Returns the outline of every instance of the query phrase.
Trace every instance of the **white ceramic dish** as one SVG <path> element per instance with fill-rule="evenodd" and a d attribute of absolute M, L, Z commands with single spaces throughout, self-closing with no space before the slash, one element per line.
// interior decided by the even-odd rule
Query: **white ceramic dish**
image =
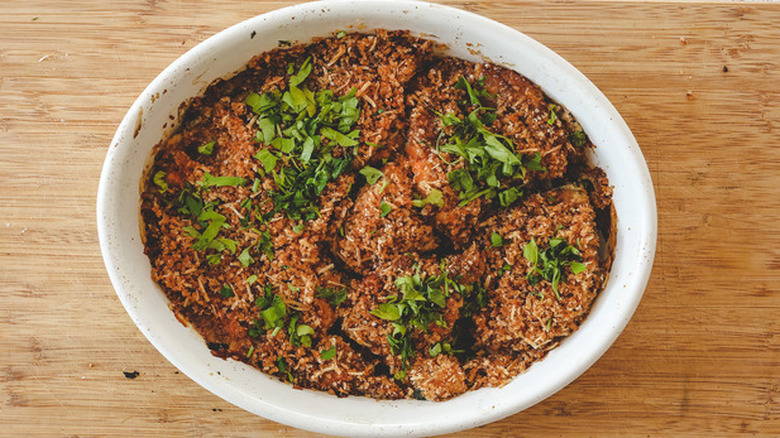
<path fill-rule="evenodd" d="M 244 21 L 206 40 L 175 61 L 146 88 L 127 113 L 110 145 L 101 176 L 97 206 L 100 245 L 109 275 L 123 306 L 146 337 L 170 362 L 203 387 L 235 405 L 272 420 L 308 430 L 339 435 L 366 436 L 424 436 L 456 431 L 485 424 L 532 406 L 565 386 L 591 366 L 610 346 L 628 322 L 643 294 L 652 267 L 656 238 L 656 209 L 652 183 L 642 154 L 626 123 L 602 93 L 579 71 L 543 45 L 506 26 L 468 12 L 432 4 L 404 1 L 373 1 L 358 0 L 309 3 L 278 10 Z M 607 284 L 582 327 L 542 360 L 502 388 L 485 388 L 439 403 L 409 400 L 377 401 L 360 397 L 338 398 L 323 393 L 297 390 L 244 364 L 213 358 L 199 334 L 177 322 L 162 291 L 150 278 L 151 269 L 139 235 L 140 180 L 153 146 L 167 133 L 180 105 L 206 88 L 214 80 L 240 70 L 252 56 L 276 47 L 278 39 L 305 42 L 341 29 L 369 31 L 376 28 L 403 29 L 448 44 L 450 54 L 473 60 L 485 59 L 515 69 L 542 87 L 545 92 L 572 112 L 596 146 L 592 160 L 605 170 L 614 188 L 614 202 L 618 215 L 616 256 Z"/>

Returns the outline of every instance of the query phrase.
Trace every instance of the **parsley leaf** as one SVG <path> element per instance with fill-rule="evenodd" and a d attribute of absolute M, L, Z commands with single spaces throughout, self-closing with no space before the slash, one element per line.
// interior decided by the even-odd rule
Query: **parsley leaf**
<path fill-rule="evenodd" d="M 510 139 L 492 131 L 488 128 L 496 119 L 495 109 L 484 107 L 479 98 L 491 97 L 483 88 L 481 79 L 474 87 L 464 77 L 460 77 L 454 88 L 466 90 L 469 99 L 461 103 L 465 110 L 471 110 L 462 119 L 452 114 L 438 114 L 442 127 L 451 128 L 452 135 L 445 140 L 445 132 L 441 132 L 435 146 L 437 153 L 442 160 L 451 165 L 462 164 L 449 172 L 447 178 L 451 186 L 459 193 L 461 207 L 473 200 L 482 197 L 491 200 L 497 198 L 502 206 L 509 206 L 522 196 L 523 192 L 517 189 L 515 180 L 524 180 L 527 169 L 543 170 L 540 164 L 541 156 L 533 158 L 525 164 L 522 156 L 515 151 L 515 146 Z M 455 157 L 455 162 L 441 154 L 448 154 Z"/>
<path fill-rule="evenodd" d="M 583 131 L 574 131 L 570 134 L 569 138 L 572 145 L 578 148 L 581 148 L 585 146 L 587 142 L 587 137 Z"/>
<path fill-rule="evenodd" d="M 391 206 L 383 201 L 382 202 L 380 206 L 380 217 L 384 218 L 385 217 L 391 212 L 392 208 Z"/>
<path fill-rule="evenodd" d="M 209 210 L 201 213 L 198 220 L 209 223 L 206 228 L 200 235 L 197 242 L 193 245 L 193 249 L 200 251 L 205 250 L 211 242 L 215 239 L 226 220 L 226 217 L 213 211 Z"/>
<path fill-rule="evenodd" d="M 270 173 L 275 169 L 278 159 L 270 150 L 266 149 L 262 149 L 254 156 L 259 160 L 263 166 L 266 173 Z"/>
<path fill-rule="evenodd" d="M 201 187 L 207 188 L 210 187 L 233 186 L 240 186 L 246 184 L 246 179 L 240 177 L 218 176 L 213 176 L 209 173 L 205 172 L 202 179 L 199 183 Z"/>
<path fill-rule="evenodd" d="M 380 178 L 384 177 L 383 172 L 373 167 L 369 166 L 366 166 L 358 172 L 365 177 L 368 184 L 372 185 L 376 183 Z"/>
<path fill-rule="evenodd" d="M 238 259 L 240 263 L 241 263 L 243 267 L 247 267 L 254 263 L 255 261 L 250 254 L 249 251 L 250 248 L 247 247 L 239 254 Z"/>
<path fill-rule="evenodd" d="M 284 318 L 287 314 L 287 308 L 280 296 L 271 292 L 270 288 L 266 288 L 264 295 L 258 297 L 255 303 L 261 308 L 260 316 L 264 322 L 264 328 L 267 330 L 282 328 L 284 322 Z"/>
<path fill-rule="evenodd" d="M 153 180 L 154 184 L 158 186 L 158 189 L 161 194 L 165 193 L 169 188 L 167 183 L 165 179 L 166 173 L 163 171 L 159 171 L 154 174 Z"/>
<path fill-rule="evenodd" d="M 582 258 L 580 251 L 573 246 L 568 244 L 563 238 L 554 237 L 549 239 L 547 248 L 542 251 L 539 250 L 534 238 L 524 246 L 523 253 L 524 257 L 530 262 L 532 269 L 528 272 L 527 277 L 530 284 L 534 286 L 543 279 L 550 282 L 554 293 L 557 299 L 561 299 L 558 287 L 561 281 L 565 282 L 567 277 L 565 268 L 568 266 L 572 273 L 577 274 L 587 269 L 586 264 L 581 263 Z"/>
<path fill-rule="evenodd" d="M 504 246 L 503 245 L 503 239 L 501 235 L 495 232 L 492 232 L 490 236 L 491 247 L 492 246 L 496 248 Z"/>
<path fill-rule="evenodd" d="M 211 155 L 213 152 L 214 145 L 216 144 L 216 141 L 212 141 L 210 142 L 205 144 L 198 147 L 197 151 L 201 154 L 206 155 Z"/>
<path fill-rule="evenodd" d="M 221 289 L 219 292 L 222 297 L 225 298 L 229 298 L 235 296 L 234 292 L 232 288 L 229 284 L 225 284 Z"/>
<path fill-rule="evenodd" d="M 401 316 L 401 312 L 397 305 L 389 303 L 382 303 L 376 309 L 372 309 L 370 313 L 380 318 L 385 320 L 392 321 L 398 320 Z"/>
<path fill-rule="evenodd" d="M 317 297 L 322 298 L 328 301 L 332 306 L 336 307 L 343 303 L 346 299 L 348 294 L 346 288 L 339 289 L 333 288 L 317 288 Z"/>
<path fill-rule="evenodd" d="M 320 355 L 322 360 L 326 361 L 332 359 L 336 354 L 336 345 L 334 345 L 329 349 L 324 349 L 320 350 Z"/>
<path fill-rule="evenodd" d="M 394 330 L 386 336 L 393 354 L 400 355 L 402 362 L 401 370 L 394 376 L 399 380 L 403 380 L 409 367 L 409 359 L 415 354 L 414 343 L 411 338 L 412 328 L 426 333 L 430 325 L 447 326 L 442 313 L 446 308 L 446 300 L 452 291 L 465 292 L 464 286 L 449 278 L 443 264 L 439 275 L 423 277 L 418 271 L 411 275 L 396 278 L 395 285 L 401 294 L 388 297 L 387 302 L 380 304 L 369 312 L 375 316 L 389 322 Z"/>
<path fill-rule="evenodd" d="M 437 189 L 432 189 L 426 198 L 419 200 L 412 200 L 412 205 L 416 207 L 421 208 L 428 204 L 432 204 L 437 206 L 441 208 L 443 205 L 443 195 L 441 191 Z"/>
<path fill-rule="evenodd" d="M 255 140 L 270 146 L 259 151 L 255 156 L 263 166 L 262 174 L 271 174 L 277 189 L 269 191 L 273 204 L 273 210 L 263 215 L 267 221 L 277 213 L 283 212 L 292 220 L 310 220 L 318 217 L 317 200 L 329 182 L 336 180 L 350 166 L 354 156 L 360 131 L 353 128 L 360 116 L 359 101 L 353 88 L 346 95 L 336 98 L 331 90 L 310 91 L 305 84 L 312 71 L 312 58 L 307 58 L 295 73 L 292 63 L 289 70 L 290 76 L 286 89 L 273 91 L 262 94 L 252 93 L 244 101 L 257 116 L 258 129 Z"/>
<path fill-rule="evenodd" d="M 555 111 L 554 111 L 557 106 L 555 105 L 551 105 L 549 109 L 550 109 L 550 115 L 547 121 L 547 124 L 551 126 L 555 124 L 557 117 Z"/>

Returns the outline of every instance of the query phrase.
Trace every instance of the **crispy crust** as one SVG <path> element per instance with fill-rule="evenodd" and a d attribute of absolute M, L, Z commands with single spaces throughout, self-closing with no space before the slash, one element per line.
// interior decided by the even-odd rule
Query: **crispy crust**
<path fill-rule="evenodd" d="M 340 396 L 361 395 L 382 399 L 421 397 L 440 401 L 482 386 L 501 386 L 543 356 L 582 323 L 605 280 L 610 258 L 600 256 L 599 218 L 611 210 L 611 190 L 603 171 L 585 166 L 583 150 L 569 140 L 577 122 L 524 77 L 503 67 L 435 56 L 432 42 L 400 32 L 377 31 L 374 35 L 350 34 L 260 54 L 232 79 L 217 81 L 191 103 L 180 131 L 161 142 L 141 199 L 146 251 L 152 265 L 152 278 L 163 288 L 178 319 L 194 326 L 217 356 L 246 362 L 297 387 L 318 389 Z M 339 97 L 354 87 L 361 104 L 359 143 L 351 169 L 329 184 L 316 201 L 320 215 L 305 223 L 278 213 L 263 224 L 246 224 L 251 213 L 244 203 L 248 198 L 260 214 L 272 212 L 275 181 L 253 156 L 268 145 L 256 142 L 253 115 L 243 102 L 247 95 L 281 89 L 289 80 L 288 64 L 299 65 L 309 57 L 314 67 L 306 85 L 313 90 L 330 89 Z M 461 75 L 476 83 L 482 77 L 497 117 L 490 129 L 511 139 L 525 158 L 540 152 L 546 171 L 529 171 L 521 182 L 527 195 L 509 209 L 481 197 L 463 206 L 446 175 L 463 164 L 450 164 L 435 150 L 436 141 L 453 134 L 441 125 L 435 111 L 462 116 L 465 91 L 453 87 Z M 408 330 L 415 352 L 406 365 L 387 342 L 394 327 L 371 312 L 399 292 L 395 279 L 416 274 L 424 279 L 445 274 L 459 287 L 448 291 L 439 322 Z M 246 186 L 211 187 L 199 193 L 226 222 L 219 235 L 236 243 L 236 249 L 196 251 L 187 227 L 198 227 L 197 219 L 175 210 L 175 199 L 187 188 L 196 187 L 206 173 L 257 180 L 258 191 Z M 531 286 L 527 275 L 531 267 L 522 250 L 531 239 L 543 243 L 555 236 L 579 248 L 587 270 L 569 276 L 558 286 L 562 298 L 556 299 L 548 281 Z M 297 324 L 310 327 L 310 346 L 294 341 L 287 329 L 265 330 L 256 300 L 272 292 L 282 299 L 288 316 L 297 314 Z M 371 185 L 357 171 L 367 164 L 382 169 L 383 178 Z M 427 197 L 435 188 L 443 193 L 442 205 L 413 206 L 413 201 Z M 168 189 L 162 194 L 151 176 L 163 171 Z M 217 141 L 213 155 L 198 154 L 198 147 L 211 140 Z M 253 248 L 250 264 L 236 257 L 245 248 Z M 485 306 L 474 308 L 474 295 L 484 293 Z M 503 237 L 502 246 L 490 245 L 493 232 Z M 449 350 L 432 357 L 428 352 L 446 345 Z M 254 250 L 270 242 L 271 252 Z M 344 298 L 340 304 L 332 300 L 334 293 Z M 550 123 L 551 107 L 559 116 Z"/>

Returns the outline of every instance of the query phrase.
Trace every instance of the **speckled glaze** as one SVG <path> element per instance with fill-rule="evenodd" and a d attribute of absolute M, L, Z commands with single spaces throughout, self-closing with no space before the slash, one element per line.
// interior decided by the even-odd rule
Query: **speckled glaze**
<path fill-rule="evenodd" d="M 561 389 L 590 367 L 611 345 L 629 321 L 641 298 L 653 264 L 657 229 L 656 207 L 652 183 L 644 158 L 629 128 L 605 96 L 579 71 L 543 45 L 506 26 L 462 10 L 420 2 L 355 0 L 308 3 L 271 12 L 242 22 L 206 40 L 175 61 L 144 90 L 125 116 L 110 145 L 102 172 L 97 201 L 97 218 L 101 249 L 109 275 L 123 306 L 146 337 L 170 362 L 203 387 L 235 405 L 272 420 L 310 431 L 349 436 L 425 436 L 457 431 L 489 423 L 528 408 Z M 548 95 L 571 111 L 596 145 L 591 160 L 605 170 L 614 188 L 614 202 L 618 215 L 616 256 L 607 284 L 582 327 L 545 358 L 502 388 L 485 388 L 439 403 L 412 400 L 377 401 L 360 397 L 339 398 L 311 390 L 297 390 L 246 365 L 213 357 L 199 334 L 179 323 L 169 309 L 166 297 L 151 279 L 151 268 L 143 249 L 140 233 L 140 181 L 154 146 L 177 123 L 180 105 L 204 90 L 215 78 L 228 76 L 242 68 L 252 56 L 276 47 L 279 39 L 305 43 L 315 36 L 327 36 L 340 29 L 369 31 L 374 28 L 401 29 L 447 44 L 449 54 L 475 61 L 483 59 L 512 68 L 539 85 Z"/>

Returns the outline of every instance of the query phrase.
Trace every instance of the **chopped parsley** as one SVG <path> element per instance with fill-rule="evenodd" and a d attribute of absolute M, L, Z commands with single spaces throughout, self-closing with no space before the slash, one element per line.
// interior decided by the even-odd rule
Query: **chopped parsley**
<path fill-rule="evenodd" d="M 162 194 L 168 191 L 169 187 L 165 179 L 166 175 L 165 171 L 159 171 L 154 174 L 153 180 L 154 184 L 158 186 L 158 191 Z"/>
<path fill-rule="evenodd" d="M 274 247 L 271 238 L 270 232 L 266 230 L 262 232 L 258 231 L 259 237 L 257 245 L 257 249 L 262 252 L 265 253 L 269 261 L 273 261 L 274 257 Z"/>
<path fill-rule="evenodd" d="M 241 264 L 243 267 L 247 267 L 251 265 L 251 264 L 255 262 L 254 258 L 250 255 L 249 250 L 250 248 L 247 247 L 239 254 L 238 259 Z"/>
<path fill-rule="evenodd" d="M 204 231 L 199 234 L 198 239 L 193 245 L 193 249 L 200 251 L 205 250 L 215 239 L 222 228 L 226 221 L 226 217 L 211 210 L 205 210 L 207 211 L 202 211 L 198 218 L 199 222 L 204 222 L 208 223 Z M 196 237 L 192 231 L 195 231 L 190 227 L 185 227 L 185 232 L 192 233 L 192 237 Z"/>
<path fill-rule="evenodd" d="M 258 279 L 258 276 L 253 274 L 248 277 L 247 276 L 246 283 L 251 285 L 251 284 L 255 283 Z"/>
<path fill-rule="evenodd" d="M 492 232 L 490 236 L 490 240 L 492 248 L 493 247 L 498 248 L 503 246 L 503 239 L 501 235 L 495 232 Z"/>
<path fill-rule="evenodd" d="M 201 182 L 199 180 L 199 185 L 204 188 L 212 187 L 233 186 L 241 186 L 246 183 L 246 179 L 240 177 L 220 176 L 212 176 L 210 173 L 206 172 L 203 175 Z"/>
<path fill-rule="evenodd" d="M 324 349 L 320 350 L 320 356 L 323 361 L 326 361 L 332 359 L 336 354 L 336 345 L 334 345 L 329 349 Z"/>
<path fill-rule="evenodd" d="M 229 298 L 235 296 L 234 292 L 232 288 L 229 284 L 225 284 L 221 289 L 219 292 L 222 297 L 225 298 Z"/>
<path fill-rule="evenodd" d="M 446 307 L 446 299 L 450 294 L 451 290 L 456 290 L 460 287 L 455 281 L 449 278 L 442 265 L 442 274 L 423 278 L 418 271 L 412 275 L 400 277 L 395 280 L 395 284 L 401 294 L 387 297 L 387 301 L 370 311 L 374 316 L 390 322 L 393 328 L 393 332 L 387 335 L 387 339 L 393 354 L 401 356 L 402 368 L 393 376 L 398 380 L 404 380 L 408 371 L 411 359 L 415 353 L 411 332 L 415 328 L 426 333 L 431 323 L 441 326 L 447 326 L 442 314 Z"/>
<path fill-rule="evenodd" d="M 382 200 L 380 207 L 380 217 L 384 218 L 385 217 L 391 212 L 392 208 L 391 206 L 383 201 Z"/>
<path fill-rule="evenodd" d="M 268 149 L 261 149 L 255 156 L 263 165 L 265 173 L 269 173 L 275 169 L 278 158 Z M 253 185 L 253 191 L 257 191 Z"/>
<path fill-rule="evenodd" d="M 569 139 L 573 146 L 578 147 L 576 148 L 581 148 L 585 146 L 587 142 L 587 137 L 583 131 L 574 131 L 570 134 Z"/>
<path fill-rule="evenodd" d="M 445 131 L 441 132 L 435 146 L 440 158 L 452 166 L 463 162 L 463 166 L 452 170 L 447 175 L 448 182 L 459 194 L 461 207 L 480 197 L 491 200 L 497 198 L 502 206 L 509 206 L 524 194 L 518 187 L 522 187 L 527 170 L 546 170 L 540 165 L 541 155 L 537 154 L 525 163 L 522 155 L 515 152 L 515 147 L 512 141 L 506 137 L 493 132 L 488 128 L 496 119 L 495 109 L 482 106 L 480 98 L 491 97 L 483 88 L 483 80 L 477 81 L 475 88 L 462 76 L 454 87 L 467 91 L 468 100 L 461 102 L 465 109 L 471 109 L 463 119 L 451 114 L 438 114 L 443 127 L 451 129 L 452 135 L 445 141 Z M 443 153 L 456 157 L 454 161 L 450 161 Z"/>
<path fill-rule="evenodd" d="M 346 32 L 342 30 L 336 34 L 336 38 L 339 39 L 340 39 L 346 36 Z"/>
<path fill-rule="evenodd" d="M 278 295 L 272 292 L 270 286 L 264 287 L 264 294 L 260 296 L 256 299 L 255 304 L 261 308 L 260 316 L 263 322 L 262 328 L 266 330 L 272 330 L 271 336 L 275 336 L 284 324 L 284 319 L 287 314 L 287 308 L 282 298 Z M 249 335 L 253 337 L 259 336 L 261 327 L 260 327 L 258 318 L 250 329 Z"/>
<path fill-rule="evenodd" d="M 317 288 L 317 297 L 325 299 L 331 306 L 337 307 L 345 301 L 347 297 L 347 289 L 345 288 L 340 289 L 332 288 Z"/>
<path fill-rule="evenodd" d="M 431 204 L 435 205 L 441 208 L 443 205 L 443 195 L 441 191 L 437 189 L 432 189 L 426 198 L 419 200 L 412 200 L 412 205 L 415 207 L 422 208 L 426 205 Z"/>
<path fill-rule="evenodd" d="M 288 324 L 288 333 L 292 346 L 298 346 L 302 345 L 310 348 L 312 343 L 311 336 L 315 332 L 311 326 L 304 324 L 297 324 L 300 317 L 300 315 L 296 313 L 292 315 Z"/>
<path fill-rule="evenodd" d="M 216 141 L 212 141 L 198 147 L 198 153 L 202 154 L 203 155 L 211 155 L 213 152 L 214 146 L 216 143 Z"/>
<path fill-rule="evenodd" d="M 335 97 L 331 90 L 311 91 L 304 83 L 313 69 L 310 57 L 296 71 L 290 66 L 290 78 L 286 89 L 273 91 L 262 94 L 252 93 L 244 101 L 257 116 L 257 131 L 255 140 L 265 145 L 255 156 L 262 165 L 261 174 L 272 175 L 277 188 L 270 192 L 274 207 L 267 218 L 283 211 L 291 220 L 310 220 L 318 217 L 319 209 L 316 202 L 328 183 L 335 180 L 350 167 L 354 156 L 360 130 L 353 129 L 361 113 L 355 88 L 342 97 Z"/>
<path fill-rule="evenodd" d="M 561 298 L 558 290 L 558 286 L 562 280 L 565 283 L 567 276 L 565 268 L 568 267 L 570 271 L 574 274 L 580 273 L 587 268 L 586 264 L 581 263 L 582 259 L 581 252 L 572 245 L 568 245 L 563 238 L 554 237 L 549 239 L 548 246 L 546 249 L 540 251 L 536 243 L 534 238 L 524 246 L 523 255 L 530 263 L 532 268 L 527 275 L 527 279 L 532 286 L 536 285 L 543 279 L 551 282 L 552 288 L 558 301 Z"/>
<path fill-rule="evenodd" d="M 290 383 L 294 383 L 294 379 L 291 373 L 287 368 L 287 365 L 283 357 L 279 356 L 278 355 L 276 362 L 277 367 L 280 373 L 281 373 L 286 376 L 288 380 Z"/>
<path fill-rule="evenodd" d="M 271 287 L 267 285 L 264 289 L 264 293 L 256 299 L 255 304 L 260 307 L 260 316 L 249 329 L 249 335 L 256 338 L 261 335 L 262 330 L 271 331 L 271 336 L 275 336 L 286 327 L 286 331 L 289 337 L 291 345 L 296 346 L 300 346 L 311 347 L 312 343 L 311 336 L 315 333 L 313 328 L 306 324 L 299 323 L 301 315 L 297 312 L 293 310 L 289 311 L 282 298 L 278 295 L 272 292 Z M 289 286 L 291 290 L 298 290 L 290 285 Z"/>
<path fill-rule="evenodd" d="M 379 179 L 385 177 L 382 171 L 370 166 L 366 166 L 358 172 L 365 177 L 368 184 L 371 185 L 375 184 Z"/>
<path fill-rule="evenodd" d="M 547 124 L 551 126 L 554 125 L 557 119 L 557 116 L 555 112 L 556 105 L 551 105 L 549 109 L 550 109 L 550 115 L 547 121 Z"/>

